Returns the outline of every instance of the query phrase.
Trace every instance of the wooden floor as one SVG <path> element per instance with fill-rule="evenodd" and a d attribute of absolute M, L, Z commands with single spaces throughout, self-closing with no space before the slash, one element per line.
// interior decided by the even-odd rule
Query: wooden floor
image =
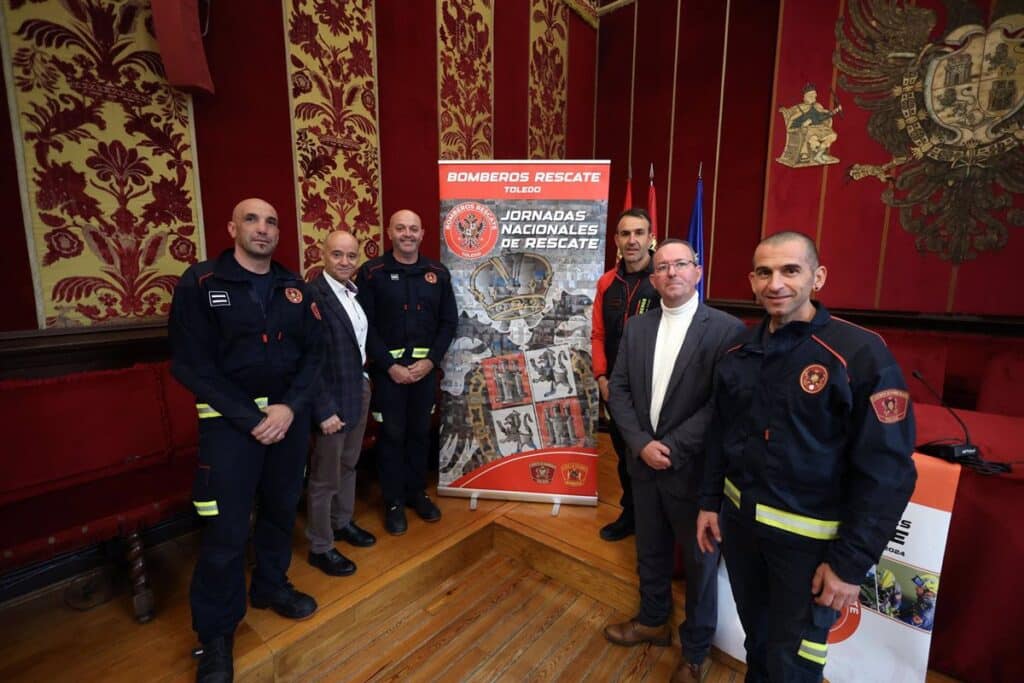
<path fill-rule="evenodd" d="M 613 457 L 601 459 L 601 503 L 596 507 L 563 506 L 555 518 L 549 505 L 481 500 L 474 512 L 466 499 L 439 498 L 443 520 L 430 525 L 409 514 L 409 533 L 397 538 L 384 533 L 376 486 L 359 485 L 356 519 L 380 539 L 372 548 L 338 547 L 359 565 L 352 577 L 330 578 L 307 564 L 301 517 L 294 536 L 290 581 L 316 598 L 321 608 L 311 619 L 294 623 L 267 611 L 249 610 L 235 635 L 236 681 L 578 681 L 666 681 L 679 659 L 678 639 L 672 647 L 616 647 L 603 640 L 602 626 L 625 619 L 637 609 L 634 540 L 607 543 L 598 539 L 598 528 L 616 518 L 619 492 Z M 149 549 L 146 556 L 157 601 L 157 618 L 143 626 L 134 622 L 126 585 L 109 601 L 88 611 L 76 611 L 65 605 L 63 584 L 0 607 L 0 681 L 193 681 L 195 665 L 188 652 L 195 646 L 186 592 L 198 541 L 195 534 Z M 742 666 L 717 654 L 708 683 L 742 681 Z M 682 586 L 676 585 L 675 625 L 682 616 Z M 930 674 L 931 683 L 952 680 Z"/>

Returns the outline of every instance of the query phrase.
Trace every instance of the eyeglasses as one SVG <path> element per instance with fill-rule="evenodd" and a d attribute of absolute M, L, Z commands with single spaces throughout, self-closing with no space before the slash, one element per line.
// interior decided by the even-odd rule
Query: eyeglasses
<path fill-rule="evenodd" d="M 689 260 L 680 260 L 674 262 L 658 264 L 655 268 L 655 272 L 659 274 L 666 274 L 672 269 L 679 271 L 683 270 L 689 266 L 696 265 L 695 261 Z"/>

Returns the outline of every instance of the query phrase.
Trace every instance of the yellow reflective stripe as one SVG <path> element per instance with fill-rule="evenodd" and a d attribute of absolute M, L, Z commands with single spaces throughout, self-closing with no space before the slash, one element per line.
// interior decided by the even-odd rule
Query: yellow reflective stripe
<path fill-rule="evenodd" d="M 755 519 L 762 523 L 788 532 L 807 537 L 822 540 L 830 540 L 838 538 L 839 521 L 821 520 L 792 513 L 762 504 L 756 504 Z"/>
<path fill-rule="evenodd" d="M 727 478 L 725 478 L 724 493 L 729 500 L 738 508 L 740 508 L 741 493 L 738 488 Z"/>
<path fill-rule="evenodd" d="M 208 404 L 196 404 L 199 419 L 203 419 L 217 417 L 221 415 Z"/>
<path fill-rule="evenodd" d="M 826 664 L 827 644 L 810 641 L 806 640 L 802 640 L 797 653 L 799 656 L 823 666 Z"/>
<path fill-rule="evenodd" d="M 223 416 L 207 403 L 198 403 L 196 406 L 199 419 L 203 419 L 220 417 Z M 253 400 L 256 405 L 260 410 L 264 410 L 268 407 L 269 403 L 268 397 L 259 397 Z"/>
<path fill-rule="evenodd" d="M 195 507 L 197 512 L 200 516 L 215 516 L 219 514 L 217 503 L 214 499 L 214 501 L 193 501 Z"/>
<path fill-rule="evenodd" d="M 405 352 L 404 348 L 400 349 L 393 349 L 389 351 L 389 352 L 393 359 L 398 359 L 402 358 Z"/>
<path fill-rule="evenodd" d="M 412 351 L 412 358 L 417 359 L 421 359 L 426 358 L 429 354 L 430 349 L 422 347 L 415 347 Z"/>

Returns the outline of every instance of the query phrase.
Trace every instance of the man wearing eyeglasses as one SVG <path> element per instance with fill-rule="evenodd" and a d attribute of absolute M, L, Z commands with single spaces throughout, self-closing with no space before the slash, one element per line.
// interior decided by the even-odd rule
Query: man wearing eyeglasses
<path fill-rule="evenodd" d="M 661 308 L 628 320 L 609 384 L 609 408 L 627 446 L 636 518 L 636 537 L 640 598 L 639 613 L 631 620 L 606 627 L 604 636 L 615 644 L 630 646 L 648 642 L 663 646 L 672 643 L 668 621 L 672 608 L 671 580 L 676 542 L 681 546 L 686 578 L 686 619 L 679 629 L 683 657 L 671 680 L 699 683 L 711 668 L 708 654 L 717 623 L 716 555 L 700 553 L 695 535 L 698 510 L 697 489 L 703 473 L 704 435 L 710 418 L 713 371 L 720 357 L 745 328 L 738 319 L 702 304 L 694 289 L 703 273 L 690 244 L 682 240 L 667 239 L 654 251 L 651 281 L 661 298 Z"/>

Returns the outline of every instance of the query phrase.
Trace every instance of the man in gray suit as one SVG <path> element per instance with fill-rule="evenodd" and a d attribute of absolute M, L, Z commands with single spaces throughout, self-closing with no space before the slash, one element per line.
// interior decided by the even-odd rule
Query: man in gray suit
<path fill-rule="evenodd" d="M 686 620 L 679 628 L 683 657 L 671 680 L 701 682 L 710 667 L 708 654 L 717 622 L 717 555 L 700 553 L 694 532 L 698 510 L 697 489 L 703 470 L 705 432 L 710 418 L 713 374 L 716 363 L 744 327 L 738 319 L 702 304 L 694 289 L 703 274 L 692 248 L 685 240 L 667 239 L 655 249 L 652 281 L 661 298 L 661 308 L 628 320 L 609 384 L 609 409 L 626 442 L 636 510 L 636 542 L 641 601 L 638 615 L 627 622 L 606 626 L 605 635 L 610 642 L 626 646 L 649 642 L 660 646 L 672 643 L 668 621 L 672 608 L 671 580 L 676 542 L 682 547 L 686 581 Z"/>
<path fill-rule="evenodd" d="M 355 546 L 366 547 L 377 542 L 373 535 L 356 525 L 352 518 L 356 477 L 355 469 L 360 455 L 370 399 L 370 385 L 363 369 L 366 359 L 367 318 L 356 297 L 357 289 L 351 279 L 358 265 L 359 247 L 357 239 L 348 231 L 336 230 L 327 235 L 322 245 L 324 270 L 311 284 L 320 307 L 327 334 L 326 359 L 313 404 L 314 420 L 320 430 L 312 456 L 307 497 L 308 508 L 306 534 L 310 541 L 309 563 L 332 576 L 345 576 L 356 572 L 356 565 L 334 548 L 334 540 L 343 540 Z"/>

